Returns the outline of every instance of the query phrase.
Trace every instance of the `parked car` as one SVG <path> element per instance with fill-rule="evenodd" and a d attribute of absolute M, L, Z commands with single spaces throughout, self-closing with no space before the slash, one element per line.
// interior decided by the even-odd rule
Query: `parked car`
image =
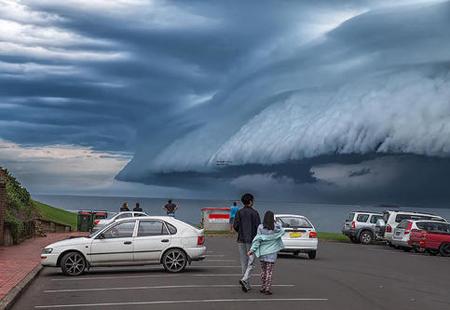
<path fill-rule="evenodd" d="M 130 211 L 123 211 L 125 212 L 120 212 L 116 214 L 110 218 L 102 219 L 98 219 L 94 220 L 93 225 L 94 225 L 91 231 L 91 232 L 95 232 L 99 230 L 109 224 L 117 220 L 132 217 L 138 217 L 147 216 L 149 215 L 144 212 Z"/>
<path fill-rule="evenodd" d="M 376 238 L 375 228 L 377 221 L 383 217 L 381 213 L 366 211 L 353 211 L 349 213 L 349 214 L 343 226 L 342 233 L 348 237 L 354 243 L 371 244 Z"/>
<path fill-rule="evenodd" d="M 415 220 L 402 220 L 397 226 L 394 231 L 391 243 L 395 246 L 408 251 L 413 247 L 409 244 L 411 233 L 412 231 L 416 231 L 420 229 L 419 226 L 423 226 L 426 223 L 434 223 L 436 222 L 431 221 Z M 436 223 L 442 223 L 438 221 Z"/>
<path fill-rule="evenodd" d="M 300 215 L 282 214 L 277 214 L 275 217 L 277 222 L 285 229 L 286 233 L 282 238 L 285 247 L 281 252 L 288 252 L 297 255 L 300 253 L 307 253 L 310 259 L 315 259 L 317 254 L 318 242 L 316 230 L 310 220 L 305 217 Z"/>
<path fill-rule="evenodd" d="M 172 217 L 162 216 L 145 216 L 119 219 L 87 237 L 74 238 L 61 241 L 48 245 L 41 254 L 41 262 L 43 266 L 60 267 L 64 275 L 78 276 L 91 267 L 101 266 L 162 264 L 167 272 L 182 272 L 190 262 L 204 259 L 206 250 L 204 232 L 190 225 Z"/>
<path fill-rule="evenodd" d="M 418 227 L 413 229 L 412 228 L 410 238 L 408 242 L 411 247 L 418 250 L 425 250 L 434 255 L 439 253 L 443 256 L 450 257 L 450 224 L 438 221 L 416 221 L 415 225 Z"/>
<path fill-rule="evenodd" d="M 383 219 L 380 221 L 378 221 L 376 230 L 378 235 L 383 239 L 386 240 L 389 245 L 393 245 L 392 241 L 394 233 L 394 230 L 401 221 L 406 219 L 415 220 L 434 220 L 444 222 L 446 222 L 446 220 L 440 216 L 429 213 L 423 213 L 411 211 L 399 211 L 389 210 L 383 212 Z"/>

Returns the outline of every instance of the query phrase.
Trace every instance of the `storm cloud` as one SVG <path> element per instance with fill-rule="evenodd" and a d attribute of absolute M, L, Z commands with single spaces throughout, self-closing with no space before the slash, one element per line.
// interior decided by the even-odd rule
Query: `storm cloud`
<path fill-rule="evenodd" d="M 133 155 L 132 159 L 117 176 L 119 180 L 231 195 L 247 190 L 282 198 L 335 201 L 409 201 L 406 192 L 424 188 L 423 194 L 409 199 L 444 201 L 448 197 L 439 185 L 448 180 L 450 144 L 450 2 L 446 1 L 225 1 L 63 1 L 0 1 L 0 117 L 0 138 L 19 144 L 43 147 L 51 145 L 75 145 L 95 151 Z M 430 181 L 425 183 L 406 172 L 420 169 Z"/>

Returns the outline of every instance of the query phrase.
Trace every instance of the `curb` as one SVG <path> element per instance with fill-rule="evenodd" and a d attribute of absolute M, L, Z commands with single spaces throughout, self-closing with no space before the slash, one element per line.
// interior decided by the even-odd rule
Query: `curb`
<path fill-rule="evenodd" d="M 0 310 L 6 310 L 10 309 L 17 300 L 25 290 L 31 283 L 35 277 L 39 274 L 43 268 L 40 264 L 34 268 L 31 272 L 27 274 L 27 276 L 20 281 L 14 288 L 10 290 L 10 292 L 0 300 Z"/>

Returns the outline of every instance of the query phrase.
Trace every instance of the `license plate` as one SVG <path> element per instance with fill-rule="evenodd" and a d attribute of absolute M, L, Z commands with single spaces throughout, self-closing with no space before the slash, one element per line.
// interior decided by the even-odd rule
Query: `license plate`
<path fill-rule="evenodd" d="M 303 235 L 301 233 L 297 232 L 292 232 L 289 234 L 290 238 L 299 238 Z"/>

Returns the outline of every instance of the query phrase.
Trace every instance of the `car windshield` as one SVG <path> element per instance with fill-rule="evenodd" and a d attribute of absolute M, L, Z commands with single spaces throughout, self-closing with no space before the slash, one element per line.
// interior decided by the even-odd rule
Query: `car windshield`
<path fill-rule="evenodd" d="M 278 220 L 282 225 L 282 227 L 287 228 L 312 228 L 312 226 L 310 222 L 306 219 L 301 217 L 279 217 Z"/>

